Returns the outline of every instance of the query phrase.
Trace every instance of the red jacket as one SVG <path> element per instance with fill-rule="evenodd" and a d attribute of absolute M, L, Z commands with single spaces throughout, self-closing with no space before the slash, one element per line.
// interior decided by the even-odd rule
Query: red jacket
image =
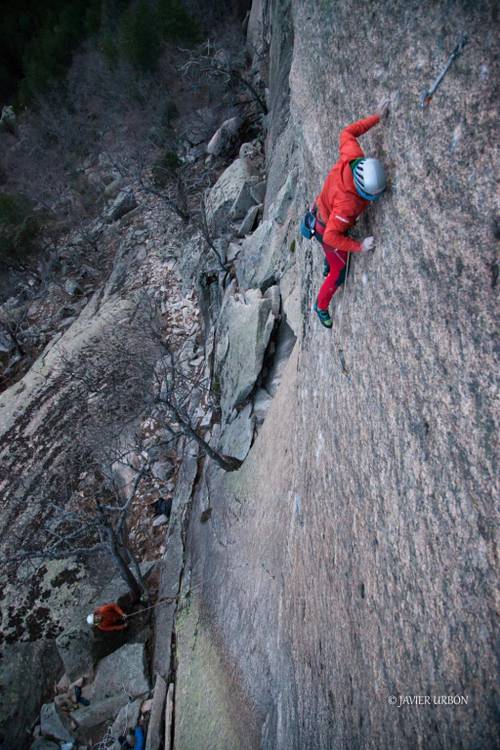
<path fill-rule="evenodd" d="M 121 631 L 127 627 L 126 616 L 122 609 L 116 604 L 113 603 L 109 604 L 103 605 L 95 609 L 94 616 L 99 616 L 102 620 L 96 624 L 99 629 L 103 631 Z"/>
<path fill-rule="evenodd" d="M 380 121 L 379 115 L 372 115 L 347 126 L 340 134 L 340 158 L 331 170 L 326 179 L 321 192 L 316 201 L 321 221 L 326 224 L 322 240 L 326 249 L 334 249 L 342 251 L 356 252 L 361 250 L 361 243 L 349 238 L 345 234 L 354 224 L 357 218 L 370 203 L 357 194 L 349 161 L 366 156 L 358 143 L 357 138 L 365 133 Z"/>

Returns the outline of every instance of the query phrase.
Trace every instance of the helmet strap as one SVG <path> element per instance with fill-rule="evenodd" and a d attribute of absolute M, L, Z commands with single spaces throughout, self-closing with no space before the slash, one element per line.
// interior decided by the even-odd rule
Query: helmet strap
<path fill-rule="evenodd" d="M 361 157 L 350 161 L 350 166 L 352 171 L 354 171 L 355 167 L 357 166 L 357 164 L 364 160 L 367 157 Z"/>

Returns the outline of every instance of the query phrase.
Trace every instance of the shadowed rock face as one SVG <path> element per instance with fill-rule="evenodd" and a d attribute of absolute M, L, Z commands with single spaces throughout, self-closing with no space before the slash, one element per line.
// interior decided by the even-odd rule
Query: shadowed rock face
<path fill-rule="evenodd" d="M 388 194 L 361 219 L 357 236 L 376 235 L 377 253 L 354 258 L 346 292 L 335 297 L 333 336 L 308 314 L 321 280 L 321 250 L 316 243 L 299 242 L 293 261 L 303 317 L 302 329 L 265 422 L 241 470 L 224 477 L 211 468 L 194 503 L 189 545 L 194 595 L 184 611 L 185 626 L 178 629 L 179 659 L 176 717 L 190 717 L 190 726 L 179 723 L 175 747 L 187 750 L 210 706 L 227 719 L 211 730 L 220 733 L 219 747 L 234 747 L 234 731 L 247 738 L 260 726 L 259 746 L 270 749 L 491 747 L 495 744 L 493 591 L 494 587 L 494 388 L 496 365 L 493 352 L 495 281 L 493 221 L 495 210 L 491 143 L 495 135 L 494 81 L 497 76 L 493 4 L 445 4 L 371 3 L 368 10 L 344 0 L 293 4 L 294 43 L 290 79 L 290 111 L 273 111 L 268 144 L 268 207 L 293 167 L 298 167 L 297 189 L 290 213 L 296 226 L 306 198 L 312 201 L 337 154 L 338 134 L 344 125 L 372 112 L 378 98 L 395 91 L 391 119 L 361 140 L 366 152 L 383 158 L 392 181 Z M 262 28 L 272 28 L 270 71 L 271 101 L 284 108 L 287 98 L 272 85 L 285 79 L 280 65 L 292 43 L 286 7 L 261 2 Z M 419 108 L 419 95 L 433 80 L 464 29 L 472 41 L 448 73 L 427 112 Z M 206 690 L 200 647 L 227 667 L 213 670 L 213 690 Z M 340 373 L 338 353 L 339 305 L 344 304 L 342 344 L 350 379 Z M 390 705 L 389 697 L 430 695 L 430 706 Z M 441 696 L 464 696 L 468 705 L 436 705 Z M 243 693 L 247 710 L 236 730 L 233 720 Z M 207 506 L 213 510 L 207 524 L 196 521 Z M 240 692 L 230 688 L 236 678 Z"/>

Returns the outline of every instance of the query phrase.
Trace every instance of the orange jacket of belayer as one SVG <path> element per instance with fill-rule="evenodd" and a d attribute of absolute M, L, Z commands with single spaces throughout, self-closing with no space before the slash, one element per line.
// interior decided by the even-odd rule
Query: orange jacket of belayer
<path fill-rule="evenodd" d="M 358 142 L 357 138 L 365 133 L 380 121 L 379 115 L 373 115 L 348 125 L 340 134 L 340 157 L 329 173 L 321 191 L 316 200 L 316 205 L 319 210 L 319 218 L 326 226 L 322 239 L 322 244 L 326 249 L 353 252 L 361 251 L 361 243 L 347 237 L 345 233 L 353 226 L 357 218 L 370 203 L 358 194 L 355 187 L 350 162 L 365 155 Z"/>
<path fill-rule="evenodd" d="M 125 613 L 117 604 L 111 603 L 97 608 L 94 613 L 94 617 L 100 617 L 100 622 L 96 623 L 98 628 L 103 631 L 119 631 L 125 629 L 127 626 Z"/>

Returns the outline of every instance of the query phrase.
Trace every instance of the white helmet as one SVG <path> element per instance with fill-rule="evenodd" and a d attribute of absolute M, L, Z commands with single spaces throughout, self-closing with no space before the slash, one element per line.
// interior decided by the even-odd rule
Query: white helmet
<path fill-rule="evenodd" d="M 370 158 L 362 158 L 358 160 L 357 159 L 353 169 L 353 176 L 356 189 L 359 195 L 367 200 L 377 200 L 386 188 L 386 178 L 384 168 L 382 164 L 378 159 Z"/>
<path fill-rule="evenodd" d="M 86 619 L 87 623 L 87 624 L 92 625 L 94 624 L 94 614 L 89 614 Z"/>

